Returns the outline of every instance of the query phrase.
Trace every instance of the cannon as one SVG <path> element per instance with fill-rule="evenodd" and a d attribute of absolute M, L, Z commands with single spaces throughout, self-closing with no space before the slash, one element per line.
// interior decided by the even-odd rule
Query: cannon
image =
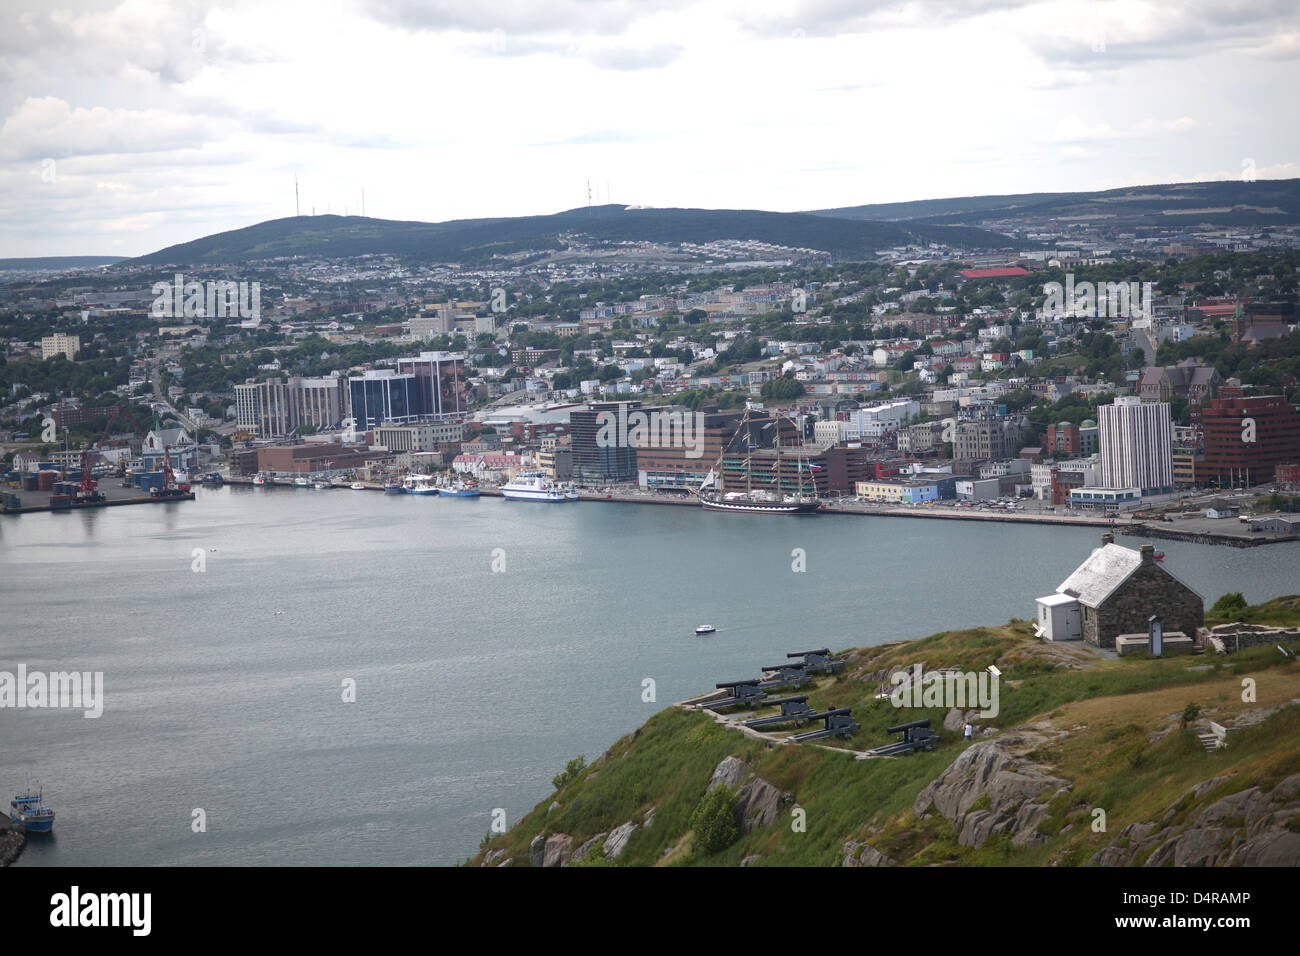
<path fill-rule="evenodd" d="M 760 701 L 765 700 L 766 694 L 759 686 L 759 680 L 755 678 L 746 680 L 716 683 L 715 687 L 720 690 L 727 690 L 730 694 L 726 698 L 697 705 L 697 709 L 708 709 L 715 710 L 726 707 L 737 706 L 753 707 Z"/>
<path fill-rule="evenodd" d="M 932 750 L 934 744 L 938 739 L 938 734 L 931 729 L 931 720 L 923 719 L 887 728 L 886 733 L 899 733 L 903 735 L 901 740 L 867 751 L 871 756 L 896 756 L 920 750 Z"/>
<path fill-rule="evenodd" d="M 837 658 L 831 658 L 829 648 L 818 649 L 800 652 L 793 652 L 786 655 L 791 658 L 801 657 L 808 673 L 831 672 L 843 666 L 848 658 L 843 657 Z"/>
<path fill-rule="evenodd" d="M 788 697 L 763 701 L 765 705 L 780 705 L 781 710 L 780 714 L 759 718 L 755 718 L 744 722 L 744 726 L 756 729 L 788 723 L 793 723 L 797 726 L 803 725 L 815 712 L 807 703 L 807 694 Z"/>
<path fill-rule="evenodd" d="M 851 708 L 840 708 L 827 711 L 821 714 L 812 714 L 808 716 L 807 720 L 824 719 L 824 725 L 822 729 L 794 735 L 787 739 L 796 742 L 802 742 L 838 736 L 846 738 L 859 728 L 858 722 L 851 717 Z"/>
<path fill-rule="evenodd" d="M 771 689 L 788 686 L 798 686 L 808 682 L 810 678 L 803 663 L 788 663 L 762 668 L 765 673 L 774 673 L 776 676 L 760 682 L 761 687 Z"/>

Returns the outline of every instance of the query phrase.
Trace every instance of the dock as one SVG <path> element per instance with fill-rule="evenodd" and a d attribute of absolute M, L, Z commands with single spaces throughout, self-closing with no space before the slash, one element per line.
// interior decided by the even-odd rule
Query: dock
<path fill-rule="evenodd" d="M 23 505 L 17 508 L 9 507 L 0 508 L 0 515 L 16 515 L 45 512 L 72 512 L 128 505 L 149 504 L 183 501 L 193 501 L 196 494 L 192 491 L 185 494 L 157 497 L 149 495 L 112 498 L 96 502 L 70 503 L 54 506 L 48 503 L 32 505 Z"/>

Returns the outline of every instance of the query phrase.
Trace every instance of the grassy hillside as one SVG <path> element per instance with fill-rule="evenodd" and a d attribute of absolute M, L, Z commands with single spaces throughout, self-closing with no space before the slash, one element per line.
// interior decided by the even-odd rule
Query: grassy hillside
<path fill-rule="evenodd" d="M 974 224 L 996 220 L 1063 218 L 1103 215 L 1110 224 L 1183 226 L 1204 222 L 1226 225 L 1262 225 L 1300 222 L 1300 179 L 1171 184 L 1131 187 L 1096 192 L 1050 193 L 970 197 L 844 207 L 816 211 L 815 215 L 903 224 Z"/>
<path fill-rule="evenodd" d="M 559 248 L 564 237 L 586 236 L 605 241 L 703 242 L 721 239 L 753 239 L 791 247 L 820 249 L 845 258 L 873 258 L 878 249 L 916 241 L 944 241 L 988 249 L 1008 244 L 1000 235 L 966 227 L 916 226 L 832 219 L 801 213 L 777 213 L 753 210 L 635 209 L 615 205 L 569 210 L 555 215 L 424 223 L 329 215 L 274 220 L 172 246 L 136 259 L 133 263 L 182 265 L 235 263 L 286 256 L 346 257 L 381 254 L 432 261 L 483 262 L 495 255 Z"/>
<path fill-rule="evenodd" d="M 660 713 L 567 781 L 508 832 L 486 840 L 470 865 L 482 864 L 491 852 L 494 864 L 529 865 L 529 847 L 538 835 L 568 834 L 574 848 L 630 822 L 639 823 L 614 865 L 840 865 L 846 842 L 865 843 L 901 864 L 1081 864 L 1112 842 L 1127 824 L 1151 820 L 1175 807 L 1176 827 L 1214 800 L 1253 785 L 1272 786 L 1300 769 L 1300 664 L 1265 646 L 1229 656 L 1107 659 L 1086 647 L 1049 645 L 1034 639 L 1029 622 L 1013 621 L 1006 626 L 947 632 L 916 640 L 851 652 L 849 666 L 803 690 L 817 709 L 849 705 L 862 726 L 846 741 L 772 746 L 717 723 L 708 713 L 674 707 Z M 1020 738 L 1035 741 L 1024 760 L 1070 784 L 1068 793 L 1038 795 L 1046 805 L 1032 845 L 1016 846 L 1004 835 L 973 846 L 959 846 L 953 822 L 933 812 L 919 819 L 912 812 L 917 796 L 971 746 L 993 746 Z M 885 727 L 927 716 L 940 728 L 946 711 L 901 709 L 876 696 L 889 669 L 917 664 L 976 671 L 995 663 L 1002 672 L 1000 712 L 973 745 L 946 731 L 933 752 L 898 758 L 854 759 L 856 753 L 891 741 Z M 754 829 L 717 853 L 697 848 L 691 819 L 718 764 L 729 755 L 747 761 L 751 773 L 789 796 L 775 822 Z M 1240 720 L 1227 748 L 1207 753 L 1195 737 L 1197 716 L 1227 725 Z M 1251 610 L 1271 623 L 1300 624 L 1300 598 L 1291 596 Z M 1255 680 L 1256 700 L 1242 702 L 1242 677 Z M 1092 832 L 1093 809 L 1106 811 L 1106 832 Z M 608 865 L 597 845 L 580 865 Z M 1190 787 L 1213 778 L 1216 782 L 1194 798 L 1185 797 Z M 792 829 L 795 807 L 805 811 L 806 831 Z"/>

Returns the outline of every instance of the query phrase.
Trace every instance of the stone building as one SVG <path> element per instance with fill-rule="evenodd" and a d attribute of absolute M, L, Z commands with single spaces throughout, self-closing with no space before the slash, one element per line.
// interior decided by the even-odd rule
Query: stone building
<path fill-rule="evenodd" d="M 1204 599 L 1154 559 L 1154 546 L 1146 544 L 1136 551 L 1114 544 L 1112 534 L 1102 535 L 1102 544 L 1049 597 L 1038 599 L 1040 623 L 1048 639 L 1059 640 L 1078 636 L 1097 647 L 1114 649 L 1117 635 L 1146 632 L 1150 615 L 1160 615 L 1166 633 L 1178 631 L 1193 637 L 1204 623 Z M 1052 634 L 1054 620 L 1077 620 L 1077 633 Z M 1073 609 L 1060 607 L 1071 600 L 1077 604 L 1077 615 L 1071 613 Z"/>

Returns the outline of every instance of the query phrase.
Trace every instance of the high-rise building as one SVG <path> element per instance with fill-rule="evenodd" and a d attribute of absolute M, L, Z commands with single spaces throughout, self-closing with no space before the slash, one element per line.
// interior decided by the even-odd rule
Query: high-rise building
<path fill-rule="evenodd" d="M 470 407 L 465 372 L 465 354 L 461 352 L 423 351 L 418 356 L 398 358 L 397 373 L 405 375 L 413 375 L 415 379 L 413 414 L 424 417 L 463 417 Z"/>
<path fill-rule="evenodd" d="M 236 423 L 240 429 L 249 431 L 258 438 L 267 439 L 283 437 L 291 431 L 296 424 L 291 393 L 287 382 L 279 379 L 269 379 L 261 382 L 248 382 L 234 386 L 236 410 Z"/>
<path fill-rule="evenodd" d="M 586 408 L 570 412 L 570 430 L 573 452 L 573 478 L 580 482 L 632 482 L 637 478 L 636 450 L 627 439 L 627 426 L 618 429 L 619 420 L 626 422 L 628 413 L 641 407 L 640 401 L 622 402 L 592 403 Z M 606 440 L 611 422 L 614 423 L 614 440 Z"/>
<path fill-rule="evenodd" d="M 64 333 L 56 333 L 41 339 L 42 360 L 47 360 L 58 355 L 63 355 L 70 360 L 74 359 L 76 355 L 80 350 L 80 337 L 76 335 L 68 335 Z"/>
<path fill-rule="evenodd" d="M 1169 403 L 1162 402 L 1143 403 L 1138 396 L 1119 396 L 1112 404 L 1099 406 L 1099 445 L 1101 469 L 1101 487 L 1109 489 L 1138 489 L 1142 495 L 1167 493 L 1173 490 L 1173 470 L 1172 459 L 1173 429 Z"/>
<path fill-rule="evenodd" d="M 345 381 L 341 376 L 336 375 L 316 378 L 290 378 L 289 383 L 294 426 L 307 426 L 317 430 L 336 426 L 343 420 L 346 401 L 344 385 Z"/>
<path fill-rule="evenodd" d="M 1244 397 L 1238 389 L 1225 388 L 1201 414 L 1204 437 L 1204 462 L 1197 464 L 1196 483 L 1240 484 L 1251 485 L 1274 481 L 1276 466 L 1300 459 L 1300 413 L 1281 396 Z"/>
<path fill-rule="evenodd" d="M 348 380 L 348 412 L 359 431 L 369 430 L 385 422 L 403 424 L 419 420 L 422 414 L 422 397 L 416 375 L 400 373 L 391 369 L 366 370 L 361 376 L 350 376 Z"/>

